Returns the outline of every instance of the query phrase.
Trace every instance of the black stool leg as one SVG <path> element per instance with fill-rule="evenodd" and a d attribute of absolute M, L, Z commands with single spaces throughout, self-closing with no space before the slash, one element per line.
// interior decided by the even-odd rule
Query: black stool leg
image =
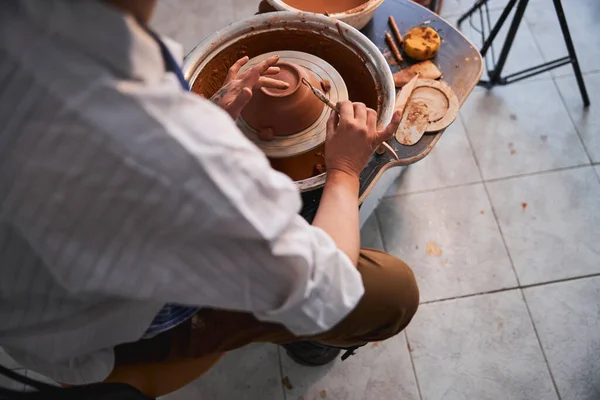
<path fill-rule="evenodd" d="M 524 14 L 529 1 L 530 0 L 519 0 L 512 23 L 510 27 L 495 68 L 490 75 L 490 81 L 493 83 L 500 81 L 501 74 L 507 60 L 508 56 Z M 514 4 L 512 0 L 505 10 L 505 13 L 510 10 Z"/>
<path fill-rule="evenodd" d="M 460 31 L 462 23 L 486 3 L 489 1 L 487 0 L 478 0 L 468 11 L 459 18 L 457 22 L 457 26 Z"/>
<path fill-rule="evenodd" d="M 589 107 L 590 102 L 576 54 L 566 19 L 562 5 L 561 0 L 554 0 L 554 4 L 565 42 L 577 82 L 582 98 L 585 107 Z"/>

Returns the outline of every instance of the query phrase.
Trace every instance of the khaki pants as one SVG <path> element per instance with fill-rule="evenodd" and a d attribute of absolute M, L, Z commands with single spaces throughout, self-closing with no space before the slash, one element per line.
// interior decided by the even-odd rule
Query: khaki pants
<path fill-rule="evenodd" d="M 419 292 L 413 273 L 404 262 L 386 253 L 369 249 L 362 249 L 358 266 L 365 289 L 365 294 L 355 309 L 330 331 L 310 337 L 297 337 L 280 324 L 261 322 L 249 313 L 207 309 L 202 309 L 187 322 L 154 338 L 118 346 L 115 350 L 117 367 L 107 381 L 131 383 L 130 376 L 135 376 L 134 386 L 152 396 L 163 395 L 166 387 L 175 390 L 198 377 L 219 359 L 222 353 L 256 342 L 266 342 L 282 344 L 308 340 L 334 346 L 347 347 L 387 339 L 401 332 L 408 324 L 417 310 L 419 299 Z M 163 381 L 162 389 L 141 389 L 144 374 L 149 380 L 156 379 Z M 185 365 L 185 375 L 171 369 L 177 365 Z M 190 366 L 197 362 L 200 366 L 192 373 Z M 176 381 L 164 382 L 169 375 Z"/>

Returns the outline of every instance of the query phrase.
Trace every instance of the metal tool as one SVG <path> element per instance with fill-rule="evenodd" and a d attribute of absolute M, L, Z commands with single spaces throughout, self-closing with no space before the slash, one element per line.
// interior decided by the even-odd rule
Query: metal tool
<path fill-rule="evenodd" d="M 339 114 L 339 109 L 338 105 L 332 102 L 324 93 L 313 86 L 309 81 L 302 77 L 302 83 L 309 87 L 315 96 L 324 103 L 330 108 L 335 111 Z M 382 144 L 390 154 L 394 156 L 396 160 L 400 160 L 396 152 L 387 142 L 383 142 Z"/>

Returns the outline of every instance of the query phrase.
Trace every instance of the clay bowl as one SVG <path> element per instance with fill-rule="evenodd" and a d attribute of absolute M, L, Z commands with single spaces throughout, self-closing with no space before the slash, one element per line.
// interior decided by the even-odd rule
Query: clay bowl
<path fill-rule="evenodd" d="M 337 13 L 329 14 L 329 17 L 334 18 L 347 24 L 359 30 L 366 26 L 373 17 L 376 10 L 385 0 L 365 0 L 365 2 L 359 6 L 349 10 Z M 289 5 L 283 0 L 266 0 L 270 5 L 278 11 L 305 11 L 293 7 Z"/>
<path fill-rule="evenodd" d="M 312 125 L 322 113 L 325 105 L 315 96 L 307 86 L 302 83 L 302 79 L 307 79 L 314 87 L 319 87 L 320 82 L 313 74 L 302 67 L 289 62 L 281 62 L 277 65 L 281 71 L 276 75 L 270 77 L 287 82 L 290 86 L 285 90 L 265 88 L 255 89 L 252 99 L 242 112 L 242 118 L 251 126 L 258 131 L 262 131 L 266 129 L 272 129 L 274 136 L 287 136 L 295 134 L 304 130 Z"/>
<path fill-rule="evenodd" d="M 258 15 L 235 23 L 224 28 L 204 40 L 186 58 L 183 70 L 193 92 L 207 98 L 211 97 L 223 84 L 228 70 L 240 57 L 247 56 L 251 58 L 269 52 L 287 50 L 305 52 L 320 58 L 329 63 L 342 77 L 348 90 L 348 97 L 353 101 L 362 102 L 378 111 L 378 124 L 382 126 L 389 124 L 394 111 L 395 89 L 391 70 L 378 48 L 365 36 L 353 27 L 323 15 L 295 12 L 278 12 Z M 301 191 L 313 190 L 324 186 L 327 172 L 305 179 L 295 181 Z M 309 153 L 303 153 L 297 157 L 308 157 Z M 315 157 L 321 150 L 315 150 Z"/>

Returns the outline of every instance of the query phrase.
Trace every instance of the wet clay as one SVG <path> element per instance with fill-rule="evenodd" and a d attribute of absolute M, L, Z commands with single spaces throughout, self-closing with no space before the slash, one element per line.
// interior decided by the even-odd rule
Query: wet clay
<path fill-rule="evenodd" d="M 302 51 L 316 56 L 326 61 L 334 67 L 342 77 L 347 87 L 350 101 L 365 103 L 368 107 L 378 110 L 379 104 L 383 102 L 383 94 L 378 94 L 378 83 L 371 74 L 364 60 L 352 50 L 314 30 L 310 31 L 291 28 L 258 33 L 240 40 L 223 50 L 206 65 L 193 82 L 192 91 L 206 98 L 210 98 L 223 84 L 228 70 L 238 59 L 247 56 L 251 58 L 269 52 L 283 50 Z M 318 148 L 304 154 L 286 159 L 271 159 L 271 164 L 275 169 L 285 173 L 296 181 L 317 175 L 316 165 L 324 165 L 323 148 Z"/>
<path fill-rule="evenodd" d="M 285 3 L 299 10 L 317 13 L 323 13 L 327 12 L 328 14 L 339 13 L 356 8 L 369 1 L 367 0 L 284 0 Z"/>
<path fill-rule="evenodd" d="M 273 79 L 284 81 L 289 85 L 287 89 L 279 89 L 265 88 L 255 89 L 251 100 L 242 111 L 242 116 L 247 123 L 259 132 L 258 136 L 263 139 L 265 131 L 271 131 L 274 136 L 289 136 L 303 131 L 311 126 L 323 112 L 324 105 L 311 91 L 306 85 L 302 84 L 302 80 L 305 79 L 315 86 L 319 82 L 313 73 L 293 63 L 281 62 L 276 65 L 280 68 L 280 72 L 269 77 Z"/>
<path fill-rule="evenodd" d="M 316 148 L 306 153 L 287 158 L 269 159 L 271 165 L 274 169 L 284 173 L 295 181 L 306 179 L 320 174 L 325 171 L 324 148 L 324 143 Z"/>
<path fill-rule="evenodd" d="M 328 93 L 331 89 L 332 86 L 330 81 L 325 79 L 320 82 L 321 87 L 325 93 Z"/>

